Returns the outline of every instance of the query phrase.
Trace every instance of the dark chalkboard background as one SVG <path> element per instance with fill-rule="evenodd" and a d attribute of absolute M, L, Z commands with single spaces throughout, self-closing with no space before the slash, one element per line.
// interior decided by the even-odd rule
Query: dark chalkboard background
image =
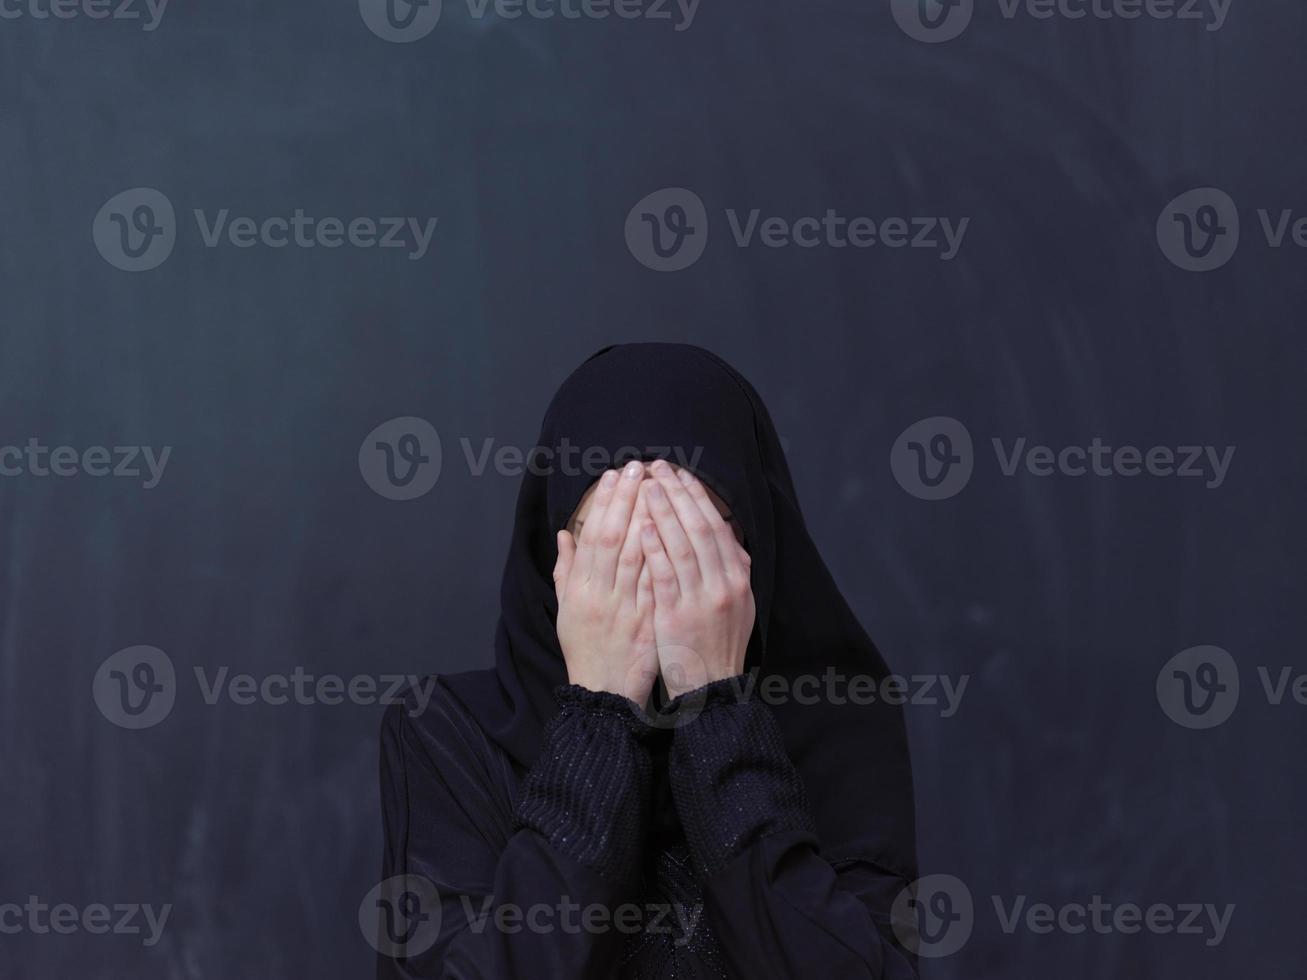
<path fill-rule="evenodd" d="M 0 23 L 0 446 L 172 446 L 162 479 L 40 475 L 9 453 L 0 494 L 0 903 L 172 905 L 163 937 L 43 933 L 26 925 L 0 937 L 0 977 L 120 978 L 367 977 L 373 962 L 357 913 L 379 870 L 376 704 L 208 704 L 194 672 L 379 676 L 487 666 L 516 478 L 468 470 L 459 440 L 529 447 L 550 393 L 578 360 L 612 341 L 683 339 L 717 350 L 756 382 L 786 440 L 813 532 L 850 601 L 899 673 L 970 677 L 959 711 L 909 706 L 923 873 L 955 875 L 975 898 L 974 932 L 959 952 L 926 963 L 930 977 L 1298 977 L 1304 973 L 1304 706 L 1268 699 L 1257 670 L 1303 669 L 1304 247 L 1269 247 L 1257 210 L 1307 216 L 1307 8 L 1294 0 L 1233 0 L 1225 20 L 1034 17 L 981 0 L 961 37 L 928 44 L 898 26 L 888 0 L 704 1 L 686 31 L 671 21 L 476 17 L 449 0 L 433 32 L 408 44 L 383 40 L 353 2 L 173 2 L 152 31 L 141 20 L 34 17 L 26 4 Z M 724 211 L 776 215 L 947 216 L 971 220 L 952 262 L 927 249 L 735 246 Z M 1237 447 L 1224 483 L 1156 476 L 1004 475 L 990 441 L 1027 444 Z M 430 250 L 206 245 L 192 211 L 233 216 L 439 217 Z M 1084 903 L 1235 904 L 1223 941 L 1178 934 L 1005 931 L 993 903 Z M 374 427 L 400 415 L 425 418 L 441 433 L 444 467 L 429 494 L 404 502 L 373 491 L 360 473 L 359 446 Z M 891 472 L 891 447 L 909 424 L 935 415 L 958 419 L 974 440 L 974 473 L 961 493 L 933 502 L 904 491 Z M 623 234 L 633 204 L 664 187 L 694 190 L 712 228 L 702 258 L 681 272 L 656 272 L 637 261 Z M 1186 272 L 1160 247 L 1154 226 L 1178 194 L 1211 186 L 1230 194 L 1243 222 L 1238 251 L 1219 270 Z M 1202 644 L 1228 650 L 1242 680 L 1238 707 L 1222 725 L 1195 731 L 1167 717 L 1155 685 L 1169 658 Z M 175 706 L 148 729 L 121 728 L 91 697 L 98 670 L 114 652 L 141 644 L 164 651 L 176 669 Z M 154 269 L 124 272 L 95 244 L 106 201 L 141 186 L 164 194 L 176 210 L 176 247 Z"/>

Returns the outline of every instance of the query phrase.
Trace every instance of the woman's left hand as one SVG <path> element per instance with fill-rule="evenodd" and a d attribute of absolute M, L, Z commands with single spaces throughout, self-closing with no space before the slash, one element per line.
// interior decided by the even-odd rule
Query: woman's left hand
<path fill-rule="evenodd" d="M 640 540 L 654 584 L 654 629 L 661 675 L 670 695 L 674 697 L 709 683 L 743 673 L 747 648 L 755 618 L 755 605 L 750 583 L 750 559 L 698 480 L 687 470 L 678 472 L 663 460 L 650 466 L 651 477 L 640 488 L 654 524 L 645 528 Z"/>

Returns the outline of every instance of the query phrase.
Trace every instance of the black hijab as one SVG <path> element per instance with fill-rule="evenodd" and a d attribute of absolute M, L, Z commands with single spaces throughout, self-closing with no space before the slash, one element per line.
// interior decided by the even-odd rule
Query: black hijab
<path fill-rule="evenodd" d="M 889 669 L 844 600 L 808 535 L 782 448 L 769 415 L 752 386 L 720 358 L 698 347 L 673 344 L 632 344 L 605 348 L 583 363 L 561 386 L 548 410 L 518 498 L 513 536 L 502 582 L 495 670 L 448 676 L 444 681 L 493 741 L 521 767 L 529 767 L 540 749 L 543 727 L 557 711 L 551 691 L 568 680 L 555 629 L 557 605 L 551 576 L 556 557 L 555 534 L 566 524 L 589 485 L 608 467 L 633 458 L 666 458 L 694 472 L 728 504 L 750 552 L 757 621 L 747 660 L 761 686 L 770 674 L 787 679 L 786 692 L 799 676 L 871 677 L 879 685 Z M 769 700 L 808 793 L 824 857 L 829 861 L 868 860 L 908 877 L 915 876 L 912 781 L 902 710 L 877 698 L 870 704 L 832 703 L 824 696 L 814 704 L 801 704 L 792 696 Z M 847 695 L 847 681 L 835 690 Z"/>

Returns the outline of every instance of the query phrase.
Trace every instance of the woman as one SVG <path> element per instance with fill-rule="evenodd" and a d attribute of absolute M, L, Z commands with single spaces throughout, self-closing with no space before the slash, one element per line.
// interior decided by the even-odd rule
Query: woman
<path fill-rule="evenodd" d="M 494 669 L 440 678 L 425 711 L 412 702 L 389 709 L 382 730 L 382 798 L 385 823 L 384 873 L 396 901 L 384 902 L 392 945 L 378 963 L 381 978 L 882 978 L 914 977 L 915 959 L 892 938 L 890 906 L 916 874 L 911 774 L 900 708 L 812 695 L 826 676 L 885 678 L 887 667 L 844 601 L 807 534 L 777 434 L 753 387 L 724 362 L 698 347 L 643 343 L 609 348 L 590 358 L 563 384 L 545 416 L 536 465 L 524 477 L 503 585 Z M 619 465 L 599 480 L 576 465 L 559 465 L 567 447 L 601 448 Z M 654 710 L 647 703 L 657 693 L 672 698 Z"/>

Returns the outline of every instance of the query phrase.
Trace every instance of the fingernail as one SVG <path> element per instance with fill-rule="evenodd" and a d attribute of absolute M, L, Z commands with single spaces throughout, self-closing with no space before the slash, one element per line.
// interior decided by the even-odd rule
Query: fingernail
<path fill-rule="evenodd" d="M 662 474 L 667 472 L 670 468 L 669 464 L 664 459 L 658 459 L 653 464 L 653 468 L 656 473 Z"/>
<path fill-rule="evenodd" d="M 638 479 L 642 472 L 642 467 L 640 463 L 636 461 L 631 461 L 626 466 L 624 470 L 624 476 L 628 479 Z"/>
<path fill-rule="evenodd" d="M 618 476 L 617 472 L 613 470 L 609 470 L 602 476 L 601 485 L 606 488 L 611 488 L 617 480 Z"/>
<path fill-rule="evenodd" d="M 682 469 L 678 475 L 681 482 L 686 485 L 690 485 L 695 477 L 687 470 Z"/>

